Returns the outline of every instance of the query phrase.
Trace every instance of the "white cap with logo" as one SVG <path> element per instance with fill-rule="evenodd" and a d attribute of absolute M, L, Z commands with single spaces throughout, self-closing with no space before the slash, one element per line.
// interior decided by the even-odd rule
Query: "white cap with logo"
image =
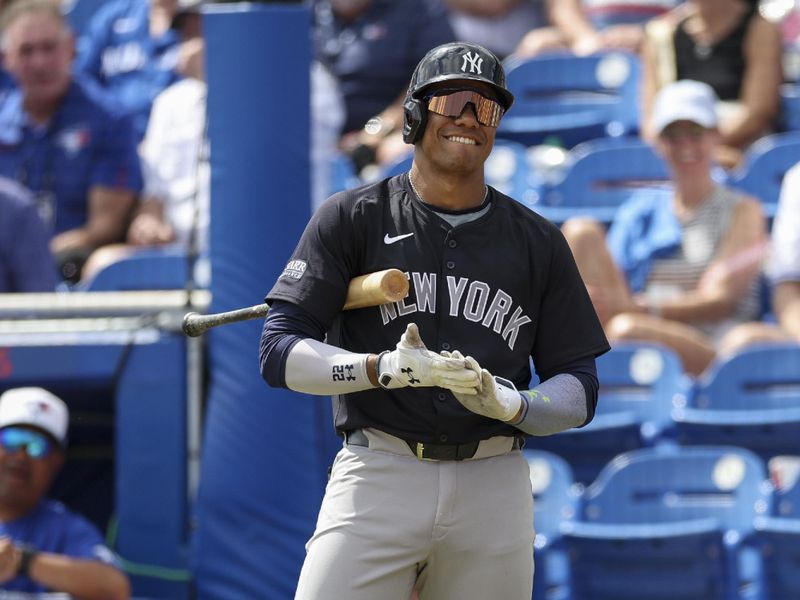
<path fill-rule="evenodd" d="M 718 119 L 716 107 L 717 97 L 714 91 L 708 84 L 691 80 L 681 80 L 667 85 L 660 90 L 655 99 L 651 122 L 654 131 L 659 134 L 670 124 L 679 121 L 690 121 L 708 129 L 713 129 L 717 127 Z"/>
<path fill-rule="evenodd" d="M 62 446 L 66 445 L 69 417 L 68 408 L 62 400 L 50 392 L 40 387 L 22 387 L 7 390 L 0 397 L 0 428 L 16 425 L 26 425 L 38 428 L 48 433 L 56 439 Z"/>

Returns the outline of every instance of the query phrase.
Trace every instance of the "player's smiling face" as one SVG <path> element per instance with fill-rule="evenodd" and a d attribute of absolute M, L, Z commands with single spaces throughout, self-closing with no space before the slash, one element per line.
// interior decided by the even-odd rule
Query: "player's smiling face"
<path fill-rule="evenodd" d="M 492 149 L 497 128 L 483 125 L 479 122 L 473 104 L 467 104 L 462 113 L 456 117 L 443 116 L 428 110 L 424 134 L 417 148 L 427 156 L 432 166 L 445 172 L 470 173 L 478 169 L 482 171 L 484 163 Z M 444 82 L 433 87 L 429 92 L 434 92 L 438 89 L 476 91 L 489 98 L 495 97 L 491 87 L 483 83 L 464 80 Z"/>

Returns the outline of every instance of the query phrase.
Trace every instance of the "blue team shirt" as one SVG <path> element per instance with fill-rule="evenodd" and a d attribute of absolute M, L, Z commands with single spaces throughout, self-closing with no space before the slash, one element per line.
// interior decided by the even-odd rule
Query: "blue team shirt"
<path fill-rule="evenodd" d="M 440 0 L 373 0 L 365 13 L 350 23 L 343 22 L 333 14 L 329 0 L 316 0 L 314 8 L 314 39 L 316 57 L 337 77 L 346 110 L 346 120 L 341 132 L 352 131 L 361 128 L 369 118 L 379 113 L 398 98 L 406 88 L 417 63 L 433 47 L 456 40 L 446 12 Z"/>
<path fill-rule="evenodd" d="M 0 293 L 13 292 L 54 292 L 57 281 L 55 262 L 49 250 L 49 236 L 42 221 L 39 216 L 29 192 L 9 179 L 0 177 Z"/>
<path fill-rule="evenodd" d="M 145 0 L 112 0 L 101 7 L 91 19 L 79 43 L 76 70 L 86 74 L 112 93 L 131 112 L 138 140 L 144 136 L 152 102 L 159 93 L 179 78 L 175 70 L 178 56 L 179 35 L 172 29 L 156 39 L 151 37 L 149 29 L 149 3 Z"/>
<path fill-rule="evenodd" d="M 75 558 L 98 560 L 104 563 L 119 567 L 114 555 L 105 544 L 99 531 L 88 520 L 66 508 L 62 503 L 50 500 L 44 500 L 30 513 L 19 519 L 5 523 L 0 522 L 0 535 L 9 537 L 16 543 L 30 544 L 40 551 L 60 554 Z M 33 593 L 43 593 L 49 591 L 27 577 L 19 576 L 2 585 L 3 590 Z"/>
<path fill-rule="evenodd" d="M 13 90 L 16 88 L 16 83 L 11 75 L 4 69 L 0 68 L 0 102 Z"/>
<path fill-rule="evenodd" d="M 129 119 L 122 110 L 91 83 L 75 78 L 71 84 L 58 109 L 47 125 L 38 126 L 32 122 L 23 108 L 21 91 L 15 89 L 0 105 L 0 174 L 16 181 L 31 190 L 36 198 L 40 213 L 51 233 L 59 233 L 85 225 L 88 217 L 88 194 L 91 188 L 98 185 L 138 192 L 143 186 L 135 136 Z"/>

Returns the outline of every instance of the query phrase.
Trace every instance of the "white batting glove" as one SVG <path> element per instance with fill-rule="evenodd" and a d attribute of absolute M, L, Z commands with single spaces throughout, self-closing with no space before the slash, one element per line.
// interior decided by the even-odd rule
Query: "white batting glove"
<path fill-rule="evenodd" d="M 445 357 L 456 358 L 463 358 L 472 370 L 480 374 L 480 385 L 475 394 L 464 394 L 453 391 L 457 400 L 466 408 L 472 412 L 494 419 L 507 422 L 512 420 L 518 413 L 522 405 L 522 398 L 512 382 L 503 378 L 493 376 L 488 370 L 482 368 L 472 356 L 463 357 L 460 352 L 456 351 L 452 353 L 442 352 Z"/>
<path fill-rule="evenodd" d="M 427 387 L 436 386 L 466 395 L 475 394 L 480 384 L 479 375 L 474 369 L 468 368 L 464 358 L 446 357 L 428 350 L 422 341 L 416 324 L 410 323 L 393 351 L 387 351 L 379 355 L 376 367 L 380 385 L 388 390 L 407 386 L 416 387 Z"/>

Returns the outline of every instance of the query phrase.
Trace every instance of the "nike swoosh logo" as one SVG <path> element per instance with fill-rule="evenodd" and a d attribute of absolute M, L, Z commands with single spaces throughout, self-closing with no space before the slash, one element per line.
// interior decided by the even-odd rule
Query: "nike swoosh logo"
<path fill-rule="evenodd" d="M 396 242 L 414 235 L 413 231 L 412 233 L 405 234 L 396 236 L 390 236 L 387 234 L 385 234 L 383 242 L 388 245 L 392 244 Z"/>

